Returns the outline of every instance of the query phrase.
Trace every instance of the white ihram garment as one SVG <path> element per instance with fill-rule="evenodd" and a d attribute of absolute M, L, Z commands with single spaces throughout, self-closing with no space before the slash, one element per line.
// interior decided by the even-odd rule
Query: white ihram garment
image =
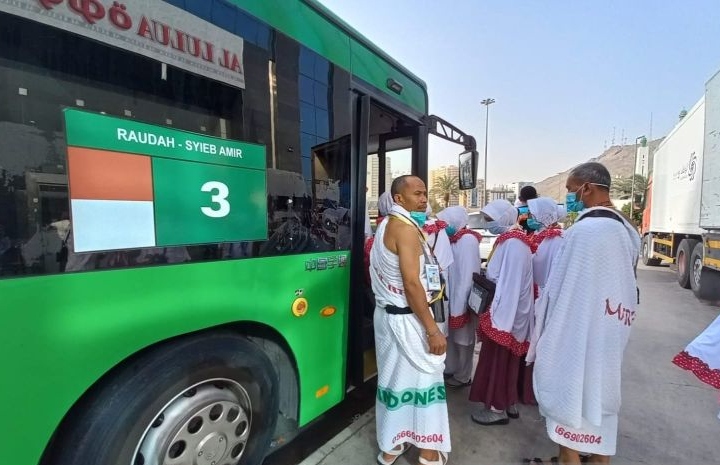
<path fill-rule="evenodd" d="M 374 323 L 378 376 L 378 388 L 376 402 L 376 418 L 377 438 L 380 450 L 387 452 L 403 443 L 410 443 L 420 448 L 437 450 L 447 452 L 451 451 L 448 414 L 443 376 L 445 355 L 434 355 L 430 353 L 424 327 L 414 314 L 399 315 L 387 314 L 385 305 L 408 307 L 397 256 L 384 246 L 384 235 L 389 221 L 398 221 L 391 218 L 379 224 L 370 254 L 370 271 L 372 287 L 376 301 Z M 420 279 L 426 288 L 424 256 L 419 256 L 421 274 Z M 408 212 L 396 205 L 392 212 L 409 218 Z"/>
<path fill-rule="evenodd" d="M 591 454 L 614 455 L 616 451 L 618 413 L 621 405 L 621 368 L 623 355 L 637 307 L 636 281 L 634 267 L 639 251 L 639 236 L 631 225 L 611 218 L 581 217 L 601 206 L 584 211 L 573 226 L 565 232 L 563 248 L 554 263 L 544 291 L 537 305 L 542 306 L 547 315 L 537 343 L 534 373 L 534 390 L 541 412 L 547 419 L 547 431 L 552 441 L 569 448 Z"/>

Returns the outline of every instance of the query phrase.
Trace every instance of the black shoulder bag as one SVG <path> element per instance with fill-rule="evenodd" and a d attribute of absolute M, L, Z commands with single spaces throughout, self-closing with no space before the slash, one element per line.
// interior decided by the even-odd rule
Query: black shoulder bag
<path fill-rule="evenodd" d="M 473 273 L 473 285 L 467 301 L 467 307 L 473 312 L 478 315 L 482 314 L 488 309 L 494 298 L 496 288 L 496 284 L 487 278 L 484 272 L 479 273 Z"/>

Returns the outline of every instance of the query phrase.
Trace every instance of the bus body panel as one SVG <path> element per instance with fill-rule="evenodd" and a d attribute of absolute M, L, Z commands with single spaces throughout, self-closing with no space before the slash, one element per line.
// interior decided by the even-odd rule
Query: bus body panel
<path fill-rule="evenodd" d="M 115 366 L 133 354 L 160 341 L 203 329 L 240 321 L 261 323 L 276 329 L 287 342 L 297 363 L 300 402 L 299 422 L 302 426 L 342 400 L 345 388 L 349 278 L 349 263 L 347 251 L 320 254 L 223 261 L 1 280 L 0 295 L 5 296 L 3 304 L 6 309 L 17 309 L 6 313 L 3 347 L 6 352 L 4 371 L 8 375 L 0 386 L 0 397 L 4 402 L 4 417 L 16 419 L 5 423 L 1 433 L 5 451 L 9 444 L 26 444 L 23 455 L 28 461 L 17 465 L 37 464 L 45 445 L 40 441 L 26 441 L 30 437 L 49 439 L 67 412 L 89 387 Z M 345 266 L 322 271 L 306 270 L 308 261 L 344 257 Z M 292 304 L 300 296 L 308 300 L 308 312 L 298 318 L 291 310 Z M 325 317 L 319 312 L 328 305 L 337 308 L 334 315 Z M 28 382 L 35 377 L 41 381 Z M 34 312 L 30 319 L 26 312 Z"/>
<path fill-rule="evenodd" d="M 23 457 L 14 459 L 17 465 L 37 465 L 46 445 L 74 404 L 114 368 L 142 350 L 152 350 L 156 344 L 190 333 L 242 327 L 242 323 L 268 326 L 284 339 L 297 369 L 299 396 L 298 424 L 302 427 L 345 398 L 349 332 L 359 328 L 349 328 L 350 254 L 346 249 L 333 251 L 269 257 L 202 261 L 180 264 L 28 276 L 21 275 L 0 279 L 5 331 L 2 362 L 5 373 L 0 388 L 4 417 L 14 419 L 0 427 L 0 451 L 9 452 L 23 443 Z M 224 117 L 243 132 L 238 141 L 270 146 L 267 136 L 261 144 L 256 126 L 267 125 L 263 106 L 252 99 L 266 91 L 267 69 L 279 80 L 277 97 L 281 104 L 276 123 L 280 131 L 272 143 L 289 148 L 273 171 L 299 173 L 314 164 L 317 154 L 311 151 L 332 139 L 348 137 L 359 129 L 344 105 L 349 105 L 353 76 L 383 101 L 397 101 L 400 115 L 418 120 L 428 110 L 426 84 L 316 1 L 214 0 L 166 0 L 171 4 L 245 39 L 244 65 L 249 79 L 240 103 L 252 118 L 236 120 L 214 107 L 207 107 L 208 119 Z M 38 69 L 16 65 L 25 61 L 9 56 L 13 79 L 30 78 L 30 96 L 54 79 L 56 87 L 114 97 L 102 84 L 112 84 L 101 77 L 74 69 L 65 76 L 38 57 Z M 308 83 L 309 72 L 302 75 L 303 59 L 314 52 L 338 66 L 329 73 L 318 57 L 314 85 L 332 90 L 326 101 L 312 105 L 334 117 L 326 134 L 304 130 L 302 110 L 310 107 L 300 83 Z M 50 186 L 67 186 L 67 174 L 44 173 L 45 166 L 38 165 L 39 172 L 28 172 L 26 183 L 37 177 Z M 133 104 L 154 108 L 161 92 L 150 85 Z M 425 177 L 427 166 L 415 166 L 417 159 L 426 160 L 426 132 L 413 153 L 413 170 Z M 16 126 L 15 135 L 24 130 L 39 140 L 32 123 L 7 120 Z M 300 298 L 307 299 L 307 312 L 301 315 L 292 314 L 293 303 Z M 86 106 L 84 100 L 57 98 L 57 111 L 68 105 Z M 159 105 L 171 112 L 181 100 L 165 96 Z M 63 135 L 54 127 L 43 136 L 53 136 L 55 144 L 64 144 Z M 50 152 L 60 157 L 52 163 L 66 165 L 64 147 Z M 51 61 L 62 61 L 72 48 L 64 47 Z M 33 198 L 26 186 L 16 199 Z M 130 86 L 115 83 L 114 91 L 128 92 Z M 303 197 L 290 189 L 278 196 Z M 76 42 L 75 36 L 59 41 L 63 46 Z M 85 39 L 77 41 L 87 53 L 99 45 L 84 47 Z M 170 67 L 170 81 L 183 73 Z M 25 153 L 43 153 L 29 143 Z M 401 85 L 401 90 L 390 90 L 389 80 Z M 97 101 L 87 109 L 106 110 Z M 107 111 L 122 118 L 119 107 Z M 45 254 L 44 260 L 53 262 L 54 254 Z M 350 187 L 350 180 L 343 178 L 343 189 Z M 36 77 L 48 72 L 48 82 Z M 131 115 L 143 121 L 147 114 Z M 321 271 L 317 265 L 321 259 L 326 267 Z M 190 76 L 195 83 L 201 76 Z M 98 62 L 97 69 L 108 64 Z"/>
<path fill-rule="evenodd" d="M 428 108 L 428 100 L 425 85 L 422 81 L 382 52 L 367 39 L 329 11 L 318 2 L 310 1 L 282 2 L 282 6 L 275 3 L 262 0 L 229 0 L 234 4 L 316 52 L 414 110 L 426 115 Z M 393 79 L 403 86 L 402 92 L 398 94 L 390 90 L 387 83 L 387 79 Z M 180 1 L 169 2 L 180 6 Z M 192 12 L 189 3 L 185 8 Z M 324 13 L 322 17 L 317 11 Z"/>

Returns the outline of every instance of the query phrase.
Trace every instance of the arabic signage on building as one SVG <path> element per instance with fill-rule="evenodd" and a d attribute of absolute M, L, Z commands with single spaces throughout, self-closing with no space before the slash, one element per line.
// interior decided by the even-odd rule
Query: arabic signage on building
<path fill-rule="evenodd" d="M 162 1 L 128 0 L 117 1 L 107 0 L 0 0 L 0 11 L 5 12 L 68 31 L 181 68 L 194 73 L 241 88 L 245 88 L 243 60 L 243 39 L 211 24 L 183 10 Z"/>

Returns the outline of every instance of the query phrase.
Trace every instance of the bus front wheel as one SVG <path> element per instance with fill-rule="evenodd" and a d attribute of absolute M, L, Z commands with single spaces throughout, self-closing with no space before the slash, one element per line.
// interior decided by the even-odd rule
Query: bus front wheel
<path fill-rule="evenodd" d="M 277 377 L 267 356 L 249 340 L 229 333 L 190 337 L 155 348 L 128 362 L 101 382 L 73 410 L 54 441 L 55 451 L 47 455 L 45 465 L 104 465 L 227 464 L 260 465 L 268 449 L 278 414 L 278 398 Z"/>

